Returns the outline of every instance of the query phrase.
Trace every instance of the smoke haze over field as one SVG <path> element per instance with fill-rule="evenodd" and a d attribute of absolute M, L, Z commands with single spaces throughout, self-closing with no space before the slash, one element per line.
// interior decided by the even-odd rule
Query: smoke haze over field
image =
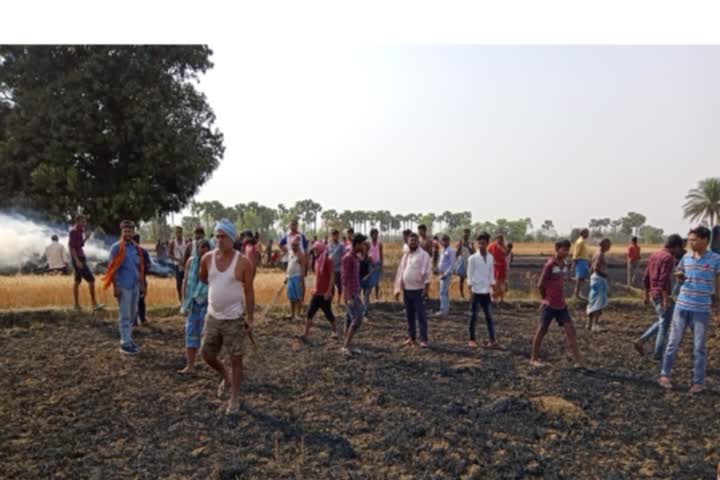
<path fill-rule="evenodd" d="M 51 242 L 51 236 L 54 234 L 58 235 L 60 243 L 67 249 L 68 239 L 68 229 L 41 223 L 30 219 L 23 215 L 15 213 L 0 212 L 0 270 L 4 271 L 18 268 L 29 263 L 38 264 L 40 259 L 44 254 L 45 249 Z M 84 250 L 89 260 L 101 261 L 107 259 L 109 252 L 106 246 L 101 242 L 91 238 L 86 244 Z"/>

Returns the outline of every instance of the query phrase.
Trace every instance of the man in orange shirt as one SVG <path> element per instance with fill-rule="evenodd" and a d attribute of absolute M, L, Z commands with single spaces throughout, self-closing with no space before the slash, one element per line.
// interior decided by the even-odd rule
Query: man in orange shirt
<path fill-rule="evenodd" d="M 640 248 L 638 244 L 638 238 L 634 235 L 631 240 L 631 244 L 628 246 L 627 255 L 627 285 L 631 286 L 635 283 L 635 279 L 637 275 L 639 265 L 640 257 Z"/>
<path fill-rule="evenodd" d="M 505 242 L 503 233 L 498 233 L 495 240 L 488 247 L 488 251 L 492 254 L 494 261 L 494 267 L 495 283 L 492 294 L 493 302 L 504 302 L 504 297 L 507 290 L 507 248 Z"/>

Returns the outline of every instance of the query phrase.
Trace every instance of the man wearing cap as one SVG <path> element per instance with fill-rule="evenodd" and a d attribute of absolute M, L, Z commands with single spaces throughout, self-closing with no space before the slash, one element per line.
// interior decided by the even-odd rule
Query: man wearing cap
<path fill-rule="evenodd" d="M 207 315 L 202 336 L 201 349 L 202 355 L 207 364 L 221 375 L 222 379 L 217 393 L 221 397 L 229 385 L 231 394 L 225 414 L 236 414 L 239 409 L 239 392 L 243 374 L 243 360 L 246 336 L 250 335 L 254 316 L 254 304 L 253 269 L 248 259 L 233 248 L 237 235 L 234 224 L 223 218 L 215 226 L 216 248 L 203 256 L 200 266 L 200 280 L 208 285 L 208 298 Z M 217 357 L 224 346 L 230 358 L 231 368 L 230 372 Z"/>

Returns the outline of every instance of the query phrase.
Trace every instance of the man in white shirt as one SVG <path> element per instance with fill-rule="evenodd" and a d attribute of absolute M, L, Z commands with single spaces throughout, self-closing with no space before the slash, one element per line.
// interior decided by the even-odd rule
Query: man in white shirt
<path fill-rule="evenodd" d="M 427 324 L 427 317 L 423 297 L 429 286 L 431 270 L 431 257 L 419 244 L 419 237 L 415 232 L 409 235 L 408 252 L 403 254 L 396 276 L 394 286 L 394 293 L 397 301 L 402 291 L 408 325 L 408 338 L 403 342 L 403 346 L 415 345 L 416 339 L 416 320 L 419 325 L 420 333 L 420 345 L 423 349 L 428 347 Z"/>
<path fill-rule="evenodd" d="M 489 233 L 483 232 L 476 237 L 476 253 L 470 256 L 468 262 L 468 285 L 471 291 L 471 315 L 469 323 L 469 347 L 477 348 L 475 329 L 478 313 L 478 305 L 483 309 L 487 326 L 489 340 L 484 344 L 488 348 L 496 349 L 500 347 L 496 340 L 491 309 L 491 294 L 492 288 L 495 284 L 494 267 L 494 259 L 487 249 L 490 238 Z"/>
<path fill-rule="evenodd" d="M 45 255 L 48 265 L 48 272 L 54 272 L 67 273 L 69 264 L 69 257 L 64 247 L 59 243 L 59 239 L 57 235 L 52 235 L 51 239 L 52 243 L 46 247 Z"/>

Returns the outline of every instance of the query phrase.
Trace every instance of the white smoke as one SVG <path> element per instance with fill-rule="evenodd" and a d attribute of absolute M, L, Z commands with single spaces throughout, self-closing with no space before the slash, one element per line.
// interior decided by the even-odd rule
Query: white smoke
<path fill-rule="evenodd" d="M 50 244 L 52 235 L 58 235 L 60 244 L 64 246 L 70 259 L 68 248 L 69 231 L 58 227 L 54 227 L 31 220 L 21 214 L 0 212 L 0 271 L 9 271 L 16 270 L 28 264 L 40 265 L 46 248 Z M 91 238 L 84 247 L 84 251 L 89 261 L 97 262 L 107 260 L 109 255 L 109 249 L 101 242 Z"/>

